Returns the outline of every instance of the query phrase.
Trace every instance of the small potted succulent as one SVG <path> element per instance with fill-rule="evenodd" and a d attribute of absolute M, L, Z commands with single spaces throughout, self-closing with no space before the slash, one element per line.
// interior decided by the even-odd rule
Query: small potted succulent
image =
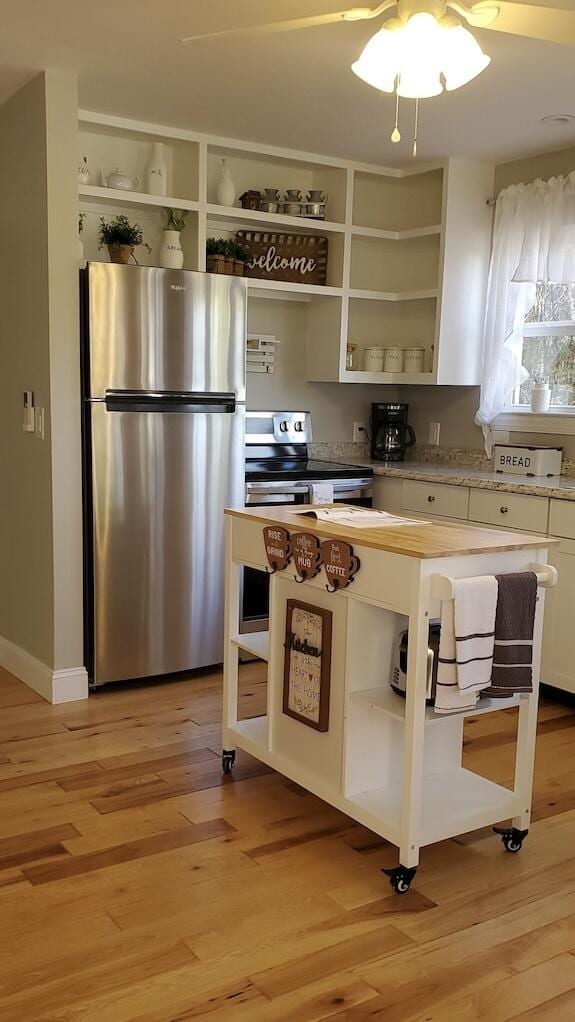
<path fill-rule="evenodd" d="M 186 223 L 187 211 L 167 207 L 165 210 L 166 222 L 163 228 L 163 239 L 159 255 L 160 265 L 165 268 L 182 269 L 184 261 L 184 254 L 181 246 L 180 233 L 184 230 Z"/>
<path fill-rule="evenodd" d="M 103 216 L 100 220 L 99 237 L 99 248 L 107 247 L 111 263 L 127 264 L 132 257 L 135 263 L 138 263 L 133 250 L 144 243 L 149 253 L 152 248 L 144 242 L 143 231 L 139 224 L 132 224 L 124 214 L 119 214 L 107 223 Z"/>

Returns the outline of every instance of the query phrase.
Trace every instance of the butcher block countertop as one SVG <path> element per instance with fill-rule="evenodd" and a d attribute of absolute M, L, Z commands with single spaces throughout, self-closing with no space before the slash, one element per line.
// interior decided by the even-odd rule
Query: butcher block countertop
<path fill-rule="evenodd" d="M 325 538 L 338 538 L 355 545 L 421 559 L 437 558 L 554 546 L 558 541 L 546 537 L 514 532 L 497 532 L 492 529 L 434 522 L 429 524 L 362 529 L 322 522 L 308 516 L 295 513 L 291 509 L 274 506 L 267 508 L 226 509 L 225 513 L 233 517 L 261 523 L 262 527 L 276 524 L 292 531 L 309 532 Z M 338 503 L 337 508 L 341 510 L 346 506 Z"/>

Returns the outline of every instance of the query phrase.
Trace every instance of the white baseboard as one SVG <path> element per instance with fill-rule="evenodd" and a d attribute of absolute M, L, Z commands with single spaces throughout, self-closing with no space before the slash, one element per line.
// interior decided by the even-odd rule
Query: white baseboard
<path fill-rule="evenodd" d="M 88 698 L 88 676 L 84 667 L 53 670 L 24 650 L 5 638 L 0 637 L 0 665 L 34 690 L 50 703 L 56 704 Z"/>

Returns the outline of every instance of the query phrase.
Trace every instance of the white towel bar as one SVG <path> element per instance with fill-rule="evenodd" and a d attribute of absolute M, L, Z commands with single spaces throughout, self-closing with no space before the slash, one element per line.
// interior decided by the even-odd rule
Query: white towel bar
<path fill-rule="evenodd" d="M 435 574 L 431 576 L 431 596 L 444 602 L 454 598 L 454 584 L 455 580 L 450 576 L 439 574 Z M 538 585 L 547 588 L 553 587 L 557 584 L 558 574 L 557 570 L 553 565 L 547 564 L 529 563 L 524 570 L 536 573 Z"/>

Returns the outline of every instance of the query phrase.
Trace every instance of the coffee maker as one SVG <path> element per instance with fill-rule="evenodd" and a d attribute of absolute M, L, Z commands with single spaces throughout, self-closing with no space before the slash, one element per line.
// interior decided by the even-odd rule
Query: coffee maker
<path fill-rule="evenodd" d="M 384 461 L 403 461 L 405 454 L 405 450 L 417 442 L 414 431 L 407 421 L 409 405 L 405 403 L 373 403 L 370 421 L 371 433 L 371 455 L 373 459 Z"/>

